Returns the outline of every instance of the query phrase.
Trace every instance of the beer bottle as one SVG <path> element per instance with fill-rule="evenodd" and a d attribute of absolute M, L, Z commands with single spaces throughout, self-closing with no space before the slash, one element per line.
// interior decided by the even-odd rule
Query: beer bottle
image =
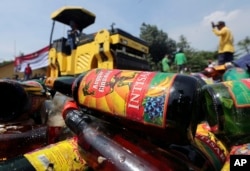
<path fill-rule="evenodd" d="M 50 170 L 70 170 L 74 171 L 81 170 L 88 170 L 89 168 L 86 162 L 83 158 L 84 153 L 81 150 L 77 144 L 77 137 L 73 137 L 41 148 L 36 148 L 38 149 L 31 151 L 24 154 L 8 160 L 0 162 L 0 171 L 8 171 L 12 170 L 23 171 Z"/>
<path fill-rule="evenodd" d="M 190 168 L 197 169 L 195 165 L 191 162 L 186 160 L 183 156 L 177 154 L 170 151 L 159 150 L 160 148 L 150 143 L 145 139 L 139 138 L 130 132 L 125 129 L 121 127 L 116 127 L 113 125 L 103 122 L 98 119 L 89 116 L 78 110 L 78 108 L 75 102 L 70 101 L 66 103 L 63 112 L 63 116 L 65 120 L 66 125 L 78 136 L 78 142 L 79 146 L 81 146 L 85 153 L 84 157 L 89 166 L 95 170 L 99 170 L 103 171 L 108 170 L 124 170 L 128 171 L 133 170 L 151 171 L 158 170 L 189 170 Z"/>
<path fill-rule="evenodd" d="M 222 77 L 222 76 L 225 72 L 226 70 L 231 68 L 235 66 L 233 63 L 229 62 L 227 63 L 226 63 L 222 65 L 217 65 L 212 67 L 208 67 L 204 69 L 201 73 L 208 77 L 213 78 L 213 80 L 217 81 L 221 81 Z"/>
<path fill-rule="evenodd" d="M 46 90 L 39 82 L 30 80 L 31 81 L 26 81 L 22 82 L 14 80 L 1 79 L 0 82 L 0 95 L 1 93 L 0 104 L 1 112 L 0 117 L 0 121 L 1 123 L 8 122 L 16 120 L 24 120 L 33 117 L 34 121 L 41 122 L 41 119 L 37 113 L 45 100 L 47 97 Z"/>
<path fill-rule="evenodd" d="M 1 125 L 0 142 L 0 160 L 7 160 L 21 154 L 34 150 L 43 146 L 47 145 L 48 141 L 48 127 L 45 125 L 27 125 L 17 124 L 14 124 L 10 125 Z"/>
<path fill-rule="evenodd" d="M 0 80 L 0 88 L 1 94 L 0 105 L 1 109 L 0 120 L 2 122 L 6 122 L 16 118 L 20 116 L 27 108 L 28 95 L 27 94 L 23 88 L 17 81 L 9 80 Z"/>
<path fill-rule="evenodd" d="M 214 171 L 220 171 L 222 168 L 225 162 L 228 155 L 229 155 L 229 151 L 226 147 L 225 144 L 212 133 L 210 128 L 207 122 L 205 121 L 198 124 L 196 133 L 195 137 L 195 141 L 194 146 L 201 150 L 202 152 L 206 157 L 208 161 L 210 161 L 212 167 Z"/>
<path fill-rule="evenodd" d="M 250 73 L 249 71 L 242 68 L 237 67 L 234 67 L 227 69 L 223 75 L 222 74 L 222 79 L 223 81 L 227 81 L 240 80 L 246 78 L 250 78 Z"/>
<path fill-rule="evenodd" d="M 70 94 L 80 107 L 83 110 L 96 117 L 134 130 L 146 135 L 150 135 L 152 139 L 159 140 L 168 143 L 188 143 L 194 136 L 197 124 L 202 117 L 198 111 L 200 110 L 199 100 L 201 84 L 197 77 L 182 74 L 142 71 L 124 70 L 112 69 L 114 70 L 104 69 L 94 69 L 79 75 L 74 81 L 73 77 L 47 78 L 46 85 L 64 94 Z"/>
<path fill-rule="evenodd" d="M 226 159 L 226 160 L 221 170 L 222 171 L 223 171 L 234 170 L 232 169 L 234 168 L 230 169 L 230 156 L 235 155 L 239 155 L 239 157 L 246 155 L 249 156 L 250 154 L 250 143 L 245 143 L 247 144 L 235 145 L 230 148 L 230 152 Z M 237 166 L 239 166 L 238 164 Z"/>
<path fill-rule="evenodd" d="M 220 139 L 224 141 L 229 148 L 233 145 L 241 143 L 245 143 L 249 141 L 250 121 L 249 123 L 250 115 L 250 79 L 241 79 L 243 80 L 229 81 L 221 82 L 203 86 L 202 90 L 203 98 L 203 111 L 206 116 L 206 120 L 207 120 L 212 132 Z"/>

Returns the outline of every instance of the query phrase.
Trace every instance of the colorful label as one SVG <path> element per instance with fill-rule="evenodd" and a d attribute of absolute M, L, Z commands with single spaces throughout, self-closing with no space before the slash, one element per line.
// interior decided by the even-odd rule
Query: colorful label
<path fill-rule="evenodd" d="M 204 153 L 213 165 L 216 170 L 220 170 L 222 167 L 228 155 L 228 151 L 222 142 L 218 139 L 216 137 L 212 132 L 210 132 L 211 129 L 207 123 L 200 123 L 197 127 L 197 129 L 195 139 L 196 146 Z"/>
<path fill-rule="evenodd" d="M 143 123 L 152 124 L 156 126 L 165 127 L 165 122 L 167 110 L 167 104 L 169 96 L 169 91 L 175 76 L 175 74 L 155 72 L 141 71 L 119 70 L 96 69 L 89 72 L 82 80 L 78 91 L 79 103 L 84 106 L 96 109 L 103 112 L 120 116 L 132 120 Z"/>
<path fill-rule="evenodd" d="M 34 95 L 41 95 L 39 96 L 43 95 L 44 90 L 45 91 L 43 87 L 40 83 L 36 81 L 30 80 L 31 81 L 20 82 L 20 83 L 25 90 L 27 92 Z"/>
<path fill-rule="evenodd" d="M 229 171 L 230 169 L 230 155 L 250 155 L 250 143 L 246 143 L 248 144 L 244 144 L 236 146 L 232 146 L 231 149 L 230 154 L 228 155 L 223 167 L 221 170 L 222 171 Z"/>
<path fill-rule="evenodd" d="M 249 78 L 250 77 L 250 73 L 242 68 L 234 67 L 236 68 L 233 68 L 226 70 L 222 77 L 223 81 L 239 80 L 246 78 Z"/>
<path fill-rule="evenodd" d="M 240 81 L 231 81 L 223 82 L 223 84 L 227 87 L 231 97 L 232 97 L 234 103 L 236 107 L 250 107 L 250 79 L 243 79 Z M 231 104 L 232 105 L 229 100 L 228 102 L 225 98 L 224 103 L 225 104 L 229 104 L 227 105 L 230 109 Z"/>
<path fill-rule="evenodd" d="M 33 166 L 36 170 L 50 170 L 48 169 L 55 170 L 67 170 L 85 170 L 87 167 L 86 161 L 83 159 L 79 151 L 76 137 L 69 139 L 59 142 L 58 143 L 49 145 L 41 149 L 36 150 L 31 152 L 24 155 L 29 161 Z"/>

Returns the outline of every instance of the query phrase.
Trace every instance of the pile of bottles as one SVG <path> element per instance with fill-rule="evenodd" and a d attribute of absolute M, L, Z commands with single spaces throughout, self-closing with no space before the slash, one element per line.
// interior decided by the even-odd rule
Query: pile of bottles
<path fill-rule="evenodd" d="M 1 136 L 1 141 L 5 143 L 6 147 L 2 147 L 2 158 L 6 157 L 0 164 L 0 170 L 101 170 L 123 170 L 127 171 L 142 170 L 157 171 L 164 170 L 198 170 L 211 171 L 230 170 L 229 157 L 233 154 L 241 154 L 240 149 L 249 146 L 250 114 L 250 79 L 246 70 L 243 76 L 237 76 L 240 69 L 236 67 L 230 67 L 223 74 L 223 81 L 217 82 L 209 80 L 207 72 L 191 75 L 172 73 L 112 69 L 93 69 L 83 73 L 76 77 L 71 76 L 46 79 L 45 83 L 40 83 L 44 93 L 39 94 L 30 87 L 26 89 L 23 83 L 16 83 L 12 90 L 6 90 L 9 86 L 5 86 L 6 101 L 3 101 L 5 112 L 0 117 L 5 132 Z M 32 99 L 30 95 L 39 97 L 42 102 L 38 105 L 39 112 L 28 105 Z M 28 118 L 32 118 L 34 123 L 23 125 Z M 49 90 L 58 92 L 52 97 L 47 95 Z M 245 148 L 244 154 L 250 153 L 250 151 Z M 7 93 L 12 93 L 12 98 Z M 16 106 L 10 107 L 10 103 Z M 10 122 L 12 127 L 8 128 Z M 19 148 L 14 150 L 13 146 Z M 6 85 L 6 81 L 1 81 Z M 218 76 L 218 74 L 209 74 Z"/>

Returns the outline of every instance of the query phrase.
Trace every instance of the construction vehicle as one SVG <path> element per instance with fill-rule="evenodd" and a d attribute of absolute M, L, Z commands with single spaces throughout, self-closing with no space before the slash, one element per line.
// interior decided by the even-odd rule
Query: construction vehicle
<path fill-rule="evenodd" d="M 146 42 L 139 38 L 134 36 L 123 30 L 118 28 L 114 28 L 114 24 L 110 29 L 103 29 L 90 34 L 86 34 L 82 33 L 82 30 L 95 22 L 96 15 L 82 7 L 66 6 L 57 10 L 51 14 L 51 19 L 53 20 L 53 24 L 50 39 L 49 62 L 48 72 L 47 77 L 55 77 L 73 75 L 77 75 L 85 71 L 95 68 L 105 68 L 110 69 L 117 68 L 122 69 L 145 70 L 150 70 L 150 67 L 146 59 L 146 57 L 149 52 L 149 48 Z M 52 41 L 52 34 L 53 36 L 55 21 L 69 26 L 71 21 L 74 21 L 78 27 L 80 34 L 77 39 L 76 45 L 74 49 L 71 49 L 67 42 L 67 38 L 63 37 Z"/>

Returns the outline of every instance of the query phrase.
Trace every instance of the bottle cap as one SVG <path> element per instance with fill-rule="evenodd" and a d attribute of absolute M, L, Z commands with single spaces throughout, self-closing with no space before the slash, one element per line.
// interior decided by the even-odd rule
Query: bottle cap
<path fill-rule="evenodd" d="M 65 120 L 67 113 L 68 110 L 70 110 L 78 109 L 78 107 L 75 101 L 69 100 L 71 101 L 66 102 L 63 108 L 62 115 Z"/>

